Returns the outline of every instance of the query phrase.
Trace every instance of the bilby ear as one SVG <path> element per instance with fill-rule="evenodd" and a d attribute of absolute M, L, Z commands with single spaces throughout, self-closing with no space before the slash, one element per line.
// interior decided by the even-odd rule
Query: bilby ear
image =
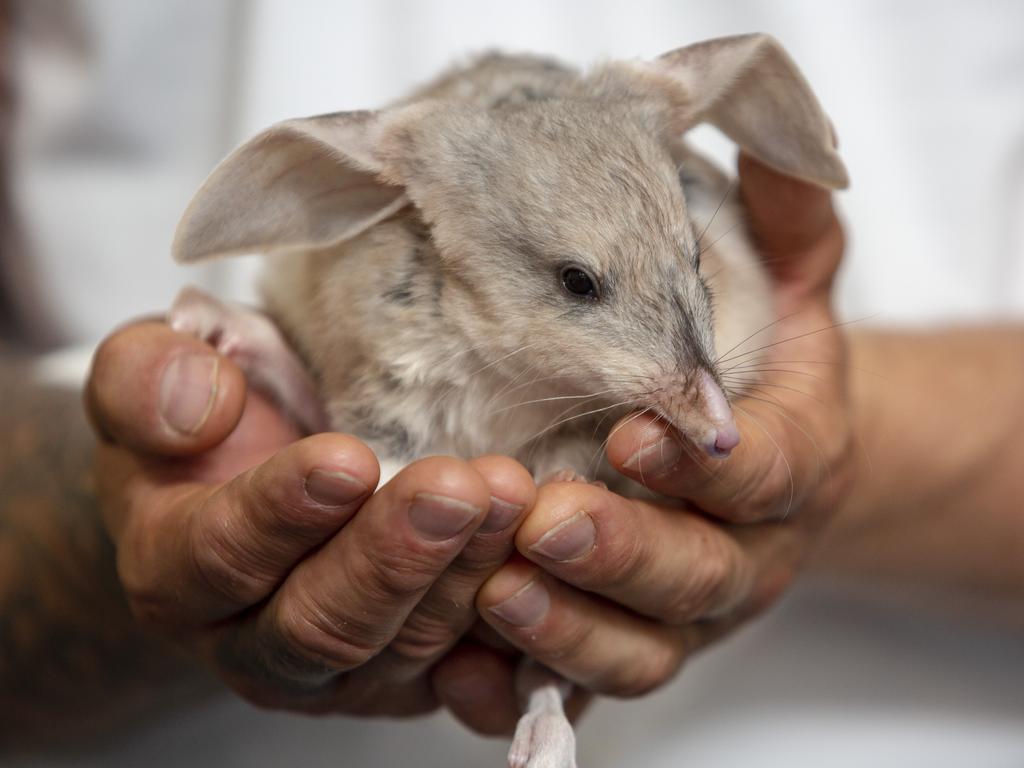
<path fill-rule="evenodd" d="M 775 39 L 765 34 L 749 34 L 715 39 L 678 49 L 665 54 L 649 64 L 655 71 L 672 79 L 684 92 L 686 101 L 682 117 L 684 130 L 699 122 L 710 122 L 757 159 L 782 172 L 830 188 L 845 188 L 848 184 L 847 172 L 835 149 L 835 140 L 831 125 L 807 82 L 791 58 Z"/>
<path fill-rule="evenodd" d="M 386 183 L 380 178 L 381 164 L 376 155 L 382 127 L 379 112 L 347 112 L 287 121 L 274 126 L 242 145 L 217 166 L 195 195 L 178 225 L 172 249 L 175 260 L 187 263 L 218 256 L 326 247 L 354 237 L 409 204 L 402 187 Z"/>

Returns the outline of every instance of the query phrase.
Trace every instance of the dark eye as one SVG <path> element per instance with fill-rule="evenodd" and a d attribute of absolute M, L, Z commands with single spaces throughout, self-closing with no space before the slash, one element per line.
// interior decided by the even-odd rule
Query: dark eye
<path fill-rule="evenodd" d="M 561 280 L 565 290 L 574 295 L 585 298 L 595 299 L 599 298 L 597 286 L 595 281 L 587 272 L 580 268 L 575 266 L 567 266 L 561 270 Z"/>

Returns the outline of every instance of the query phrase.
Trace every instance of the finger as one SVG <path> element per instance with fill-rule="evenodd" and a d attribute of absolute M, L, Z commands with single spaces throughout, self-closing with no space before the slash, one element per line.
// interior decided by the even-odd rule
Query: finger
<path fill-rule="evenodd" d="M 155 485 L 135 496 L 135 508 L 152 510 L 110 526 L 118 545 L 118 570 L 136 614 L 146 621 L 172 626 L 199 626 L 230 616 L 267 598 L 298 562 L 337 532 L 368 497 L 377 480 L 378 464 L 370 449 L 353 437 L 322 433 L 288 446 L 263 464 L 214 490 L 197 483 L 172 486 Z"/>
<path fill-rule="evenodd" d="M 215 485 L 224 483 L 266 461 L 279 451 L 304 437 L 297 426 L 282 413 L 279 406 L 257 390 L 249 390 L 241 419 L 228 437 L 217 445 L 203 453 L 184 459 L 168 461 L 161 457 L 141 457 L 153 480 L 172 476 L 187 481 L 201 482 Z"/>
<path fill-rule="evenodd" d="M 486 736 L 512 735 L 519 717 L 520 711 L 515 688 L 515 674 L 518 664 L 516 659 L 477 644 L 463 642 L 435 665 L 431 672 L 431 681 L 437 698 L 458 720 L 472 730 Z"/>
<path fill-rule="evenodd" d="M 751 233 L 769 271 L 779 284 L 804 289 L 828 289 L 842 256 L 842 233 L 832 205 L 832 197 L 829 191 L 775 171 L 746 153 L 741 153 L 738 164 L 741 196 L 745 205 Z"/>
<path fill-rule="evenodd" d="M 133 449 L 168 456 L 183 456 L 199 453 L 222 441 L 233 429 L 241 416 L 246 394 L 244 375 L 234 364 L 197 339 L 176 333 L 162 323 L 147 321 L 128 326 L 116 332 L 102 343 L 95 354 L 85 393 L 86 406 L 94 425 L 103 436 Z"/>
<path fill-rule="evenodd" d="M 813 438 L 815 432 L 767 408 L 753 410 L 736 408 L 736 423 L 741 436 L 740 443 L 726 460 L 714 460 L 700 454 L 665 422 L 648 415 L 628 417 L 615 427 L 607 448 L 608 460 L 618 471 L 660 494 L 689 501 L 704 511 L 730 521 L 746 523 L 787 518 L 793 510 L 800 509 L 806 493 L 817 486 L 818 479 L 830 464 L 822 449 L 824 441 Z"/>
<path fill-rule="evenodd" d="M 558 493 L 580 491 L 583 508 L 597 519 L 594 545 L 582 557 L 566 562 L 532 552 L 544 572 L 518 559 L 494 576 L 481 591 L 478 600 L 483 617 L 520 650 L 581 684 L 620 696 L 650 690 L 670 678 L 686 656 L 723 635 L 776 600 L 794 580 L 808 543 L 808 526 L 792 523 L 772 523 L 724 528 L 677 510 L 662 509 L 643 502 L 628 502 L 634 509 L 622 509 L 611 519 L 600 489 L 573 485 L 542 489 L 533 512 L 520 528 L 521 538 L 534 540 L 532 526 L 550 510 L 562 508 L 562 521 L 581 504 L 558 505 Z M 556 526 L 555 540 L 559 546 L 574 538 Z M 673 518 L 685 516 L 697 525 L 689 532 Z M 656 619 L 652 623 L 627 608 L 631 605 Z M 645 661 L 640 664 L 618 658 L 619 651 Z M 620 673 L 605 676 L 609 665 Z M 615 605 L 602 597 L 613 597 Z"/>
<path fill-rule="evenodd" d="M 740 544 L 721 527 L 691 512 L 624 498 L 601 488 L 577 483 L 555 483 L 541 488 L 534 508 L 519 529 L 515 540 L 520 553 L 560 580 L 609 599 L 636 612 L 666 624 L 678 626 L 697 620 L 728 614 L 747 599 L 755 581 L 755 567 Z"/>
<path fill-rule="evenodd" d="M 118 444 L 99 441 L 96 453 L 97 469 L 96 473 L 97 493 L 108 530 L 117 542 L 129 520 L 138 517 L 147 520 L 162 507 L 176 502 L 180 496 L 195 488 L 194 484 L 219 485 L 267 461 L 278 451 L 302 438 L 293 425 L 282 417 L 277 408 L 257 392 L 253 392 L 247 397 L 242 416 L 236 427 L 223 442 L 206 452 L 186 460 L 168 460 L 137 453 Z"/>
<path fill-rule="evenodd" d="M 561 582 L 523 559 L 513 559 L 486 583 L 478 596 L 477 603 L 485 620 L 521 651 L 573 682 L 595 692 L 628 697 L 646 693 L 671 679 L 682 664 L 686 652 L 685 629 L 674 628 L 636 615 L 600 598 L 589 595 Z"/>
<path fill-rule="evenodd" d="M 387 649 L 366 669 L 366 673 L 398 681 L 410 680 L 423 675 L 429 667 L 455 644 L 475 622 L 477 615 L 473 600 L 479 588 L 507 559 L 514 549 L 513 541 L 518 524 L 531 507 L 536 496 L 536 488 L 528 471 L 513 459 L 497 456 L 485 456 L 471 461 L 469 465 L 481 475 L 490 490 L 489 510 L 486 517 L 465 547 L 419 602 Z"/>
<path fill-rule="evenodd" d="M 392 641 L 415 606 L 463 548 L 481 522 L 489 505 L 490 491 L 482 477 L 464 461 L 435 456 L 410 465 L 373 496 L 340 534 L 295 568 L 264 609 L 231 639 L 231 655 L 253 675 L 269 675 L 311 688 L 322 685 L 335 675 L 364 665 Z M 336 692 L 339 697 L 364 695 L 346 687 Z"/>

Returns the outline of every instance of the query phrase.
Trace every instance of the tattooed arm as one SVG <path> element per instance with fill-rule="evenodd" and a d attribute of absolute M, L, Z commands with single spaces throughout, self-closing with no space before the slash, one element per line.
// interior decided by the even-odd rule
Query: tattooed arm
<path fill-rule="evenodd" d="M 181 676 L 185 665 L 167 645 L 147 636 L 134 624 L 117 580 L 112 546 L 103 528 L 91 479 L 94 439 L 82 412 L 80 396 L 72 390 L 40 386 L 33 381 L 33 359 L 0 347 L 0 392 L 4 393 L 0 411 L 0 463 L 0 745 L 52 744 L 60 737 L 72 737 L 78 732 L 94 732 L 106 723 L 175 700 L 178 695 L 199 688 L 199 675 Z M 163 691 L 158 700 L 151 694 L 155 684 Z"/>

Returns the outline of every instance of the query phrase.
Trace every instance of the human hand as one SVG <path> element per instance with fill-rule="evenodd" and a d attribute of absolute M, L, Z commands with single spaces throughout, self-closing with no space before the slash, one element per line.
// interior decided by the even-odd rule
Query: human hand
<path fill-rule="evenodd" d="M 197 339 L 178 334 L 160 322 L 140 322 L 116 332 L 98 350 L 86 392 L 87 409 L 102 437 L 95 471 L 106 524 L 117 549 L 118 573 L 136 619 L 213 669 L 232 689 L 256 704 L 299 711 L 402 715 L 426 711 L 438 705 L 428 674 L 432 665 L 463 635 L 477 617 L 472 599 L 480 584 L 509 557 L 515 528 L 536 497 L 532 479 L 520 465 L 502 457 L 483 457 L 470 462 L 434 457 L 410 465 L 374 494 L 379 468 L 371 451 L 354 437 L 325 433 L 303 439 L 269 402 L 247 389 L 241 370 Z"/>
<path fill-rule="evenodd" d="M 779 318 L 774 341 L 756 366 L 737 351 L 724 352 L 723 366 L 725 382 L 737 383 L 756 372 L 759 383 L 733 404 L 743 441 L 728 460 L 714 460 L 686 449 L 664 423 L 645 415 L 621 421 L 607 447 L 608 458 L 618 470 L 663 495 L 688 502 L 688 509 L 624 498 L 592 485 L 563 482 L 541 487 L 536 504 L 516 535 L 519 556 L 491 578 L 477 596 L 483 618 L 515 647 L 588 690 L 622 697 L 644 693 L 671 679 L 687 656 L 767 607 L 787 587 L 850 483 L 852 435 L 846 389 L 846 346 L 831 309 L 831 285 L 842 255 L 843 237 L 828 193 L 776 173 L 748 157 L 740 157 L 740 186 L 754 235 L 773 281 Z M 479 701 L 470 686 L 441 696 L 459 717 L 473 724 Z M 464 675 L 457 653 L 440 664 Z M 507 662 L 502 673 L 510 686 L 512 668 Z"/>

